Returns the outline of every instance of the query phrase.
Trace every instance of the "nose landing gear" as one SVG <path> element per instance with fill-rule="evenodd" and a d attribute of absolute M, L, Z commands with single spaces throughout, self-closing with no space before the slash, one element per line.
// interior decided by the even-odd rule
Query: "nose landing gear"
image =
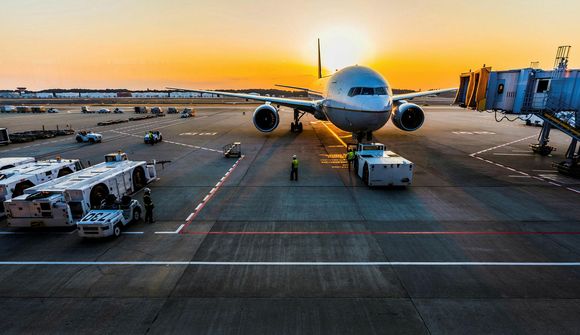
<path fill-rule="evenodd" d="M 297 133 L 301 133 L 303 130 L 303 125 L 301 121 L 300 123 L 300 119 L 305 115 L 305 112 L 302 112 L 296 109 L 294 109 L 294 120 L 291 124 L 291 131 L 292 133 L 296 132 Z"/>
<path fill-rule="evenodd" d="M 355 133 L 353 134 L 353 138 L 356 138 L 357 142 L 357 143 L 372 142 L 373 138 L 373 135 L 371 131 L 367 131 L 369 132 L 361 132 Z"/>

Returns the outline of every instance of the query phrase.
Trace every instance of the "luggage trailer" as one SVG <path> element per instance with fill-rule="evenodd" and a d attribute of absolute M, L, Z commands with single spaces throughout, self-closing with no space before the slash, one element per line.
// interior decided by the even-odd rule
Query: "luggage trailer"
<path fill-rule="evenodd" d="M 106 161 L 80 171 L 28 189 L 20 196 L 5 202 L 6 213 L 8 220 L 8 225 L 12 227 L 60 227 L 74 225 L 92 209 L 99 208 L 103 199 L 109 194 L 113 194 L 120 198 L 125 195 L 129 195 L 139 190 L 156 179 L 155 161 L 151 165 L 144 161 L 129 161 L 124 153 L 105 155 Z"/>

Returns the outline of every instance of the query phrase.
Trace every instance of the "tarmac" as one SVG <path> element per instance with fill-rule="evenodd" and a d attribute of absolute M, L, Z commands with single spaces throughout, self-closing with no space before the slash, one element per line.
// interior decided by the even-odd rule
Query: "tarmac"
<path fill-rule="evenodd" d="M 181 119 L 176 115 L 97 128 L 98 121 L 131 117 L 133 112 L 119 115 L 79 114 L 79 107 L 61 108 L 61 113 L 41 115 L 0 114 L 0 123 L 12 132 L 69 125 L 76 129 L 92 129 L 103 134 L 103 144 L 77 144 L 71 136 L 0 147 L 0 157 L 19 156 L 78 158 L 84 162 L 101 163 L 105 154 L 123 149 L 132 160 L 171 160 L 158 170 L 160 179 L 151 184 L 156 220 L 155 224 L 133 223 L 119 239 L 83 240 L 72 230 L 15 230 L 0 222 L 0 333 L 167 334 L 424 334 L 577 334 L 580 323 L 580 181 L 558 174 L 550 165 L 563 159 L 569 138 L 554 130 L 550 144 L 558 148 L 550 158 L 534 155 L 528 146 L 535 141 L 540 129 L 517 122 L 495 122 L 494 115 L 445 106 L 426 106 L 426 124 L 416 132 L 406 133 L 389 124 L 375 134 L 376 140 L 417 165 L 412 186 L 405 188 L 368 188 L 348 169 L 342 157 L 349 136 L 329 124 L 305 115 L 303 134 L 290 133 L 291 111 L 282 108 L 280 127 L 269 135 L 258 132 L 252 124 L 252 105 L 220 105 L 197 107 L 195 118 Z M 240 140 L 243 158 L 223 158 L 222 146 Z M 159 129 L 165 142 L 152 146 L 143 144 L 144 132 Z M 290 163 L 293 153 L 300 159 L 299 182 L 289 181 Z"/>

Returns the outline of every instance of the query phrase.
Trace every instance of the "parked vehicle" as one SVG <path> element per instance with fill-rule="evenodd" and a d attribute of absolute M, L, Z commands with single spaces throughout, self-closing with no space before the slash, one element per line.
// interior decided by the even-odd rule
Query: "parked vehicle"
<path fill-rule="evenodd" d="M 144 161 L 129 161 L 125 152 L 107 154 L 104 162 L 51 181 L 26 189 L 23 195 L 4 202 L 9 226 L 16 227 L 64 227 L 74 225 L 93 209 L 100 209 L 103 200 L 111 194 L 118 198 L 132 194 L 156 179 L 155 161 L 151 164 Z"/>
<path fill-rule="evenodd" d="M 181 113 L 180 117 L 183 118 L 188 118 L 193 116 L 193 110 L 189 108 L 185 108 Z"/>
<path fill-rule="evenodd" d="M 125 112 L 123 110 L 119 108 L 115 108 L 113 112 L 113 113 L 117 114 L 121 114 Z"/>
<path fill-rule="evenodd" d="M 100 109 L 99 108 L 98 113 L 111 113 L 111 110 L 104 108 Z"/>
<path fill-rule="evenodd" d="M 76 136 L 76 141 L 80 143 L 88 142 L 89 143 L 98 143 L 102 142 L 102 135 L 97 133 L 93 133 L 92 131 L 88 131 L 82 130 L 84 131 L 79 131 Z"/>
<path fill-rule="evenodd" d="M 175 107 L 168 107 L 167 109 L 167 113 L 170 114 L 176 114 L 178 113 L 178 109 Z"/>
<path fill-rule="evenodd" d="M 54 108 L 50 108 L 46 111 L 49 113 L 59 113 L 60 111 L 58 109 Z"/>

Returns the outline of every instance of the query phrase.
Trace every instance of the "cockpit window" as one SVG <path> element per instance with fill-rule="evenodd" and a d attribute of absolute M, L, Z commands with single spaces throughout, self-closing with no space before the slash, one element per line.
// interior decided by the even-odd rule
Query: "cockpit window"
<path fill-rule="evenodd" d="M 376 87 L 378 88 L 374 88 L 374 95 L 387 95 L 387 91 L 385 87 Z"/>
<path fill-rule="evenodd" d="M 387 95 L 387 88 L 385 87 L 354 87 L 349 90 L 348 95 L 349 96 L 351 97 L 359 95 Z"/>

